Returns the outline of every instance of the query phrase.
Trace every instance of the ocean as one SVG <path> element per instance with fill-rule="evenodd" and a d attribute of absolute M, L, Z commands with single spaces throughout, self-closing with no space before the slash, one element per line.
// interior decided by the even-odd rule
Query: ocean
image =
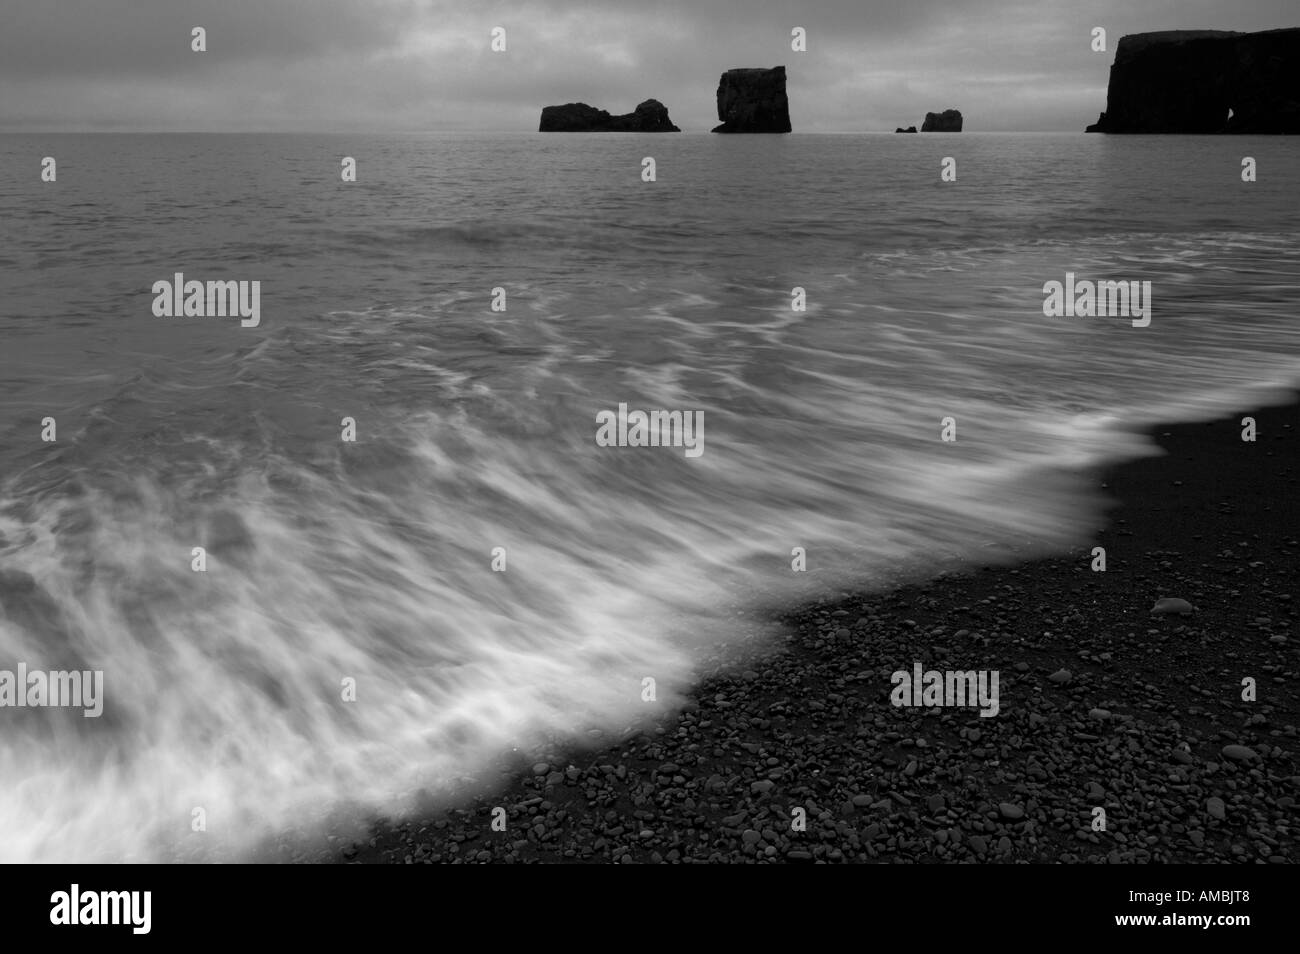
<path fill-rule="evenodd" d="M 1288 138 L 1042 134 L 713 136 L 466 134 L 376 136 L 212 135 L 0 135 L 0 669 L 103 671 L 103 711 L 0 707 L 0 861 L 236 859 L 330 811 L 397 813 L 555 740 L 609 739 L 663 717 L 719 651 L 772 637 L 774 613 L 839 592 L 878 590 L 956 566 L 1017 561 L 1079 548 L 1105 512 L 1087 468 L 1154 452 L 1142 425 L 1243 411 L 1300 377 L 1300 153 Z M 155 282 L 184 279 L 260 282 L 260 319 L 155 316 Z M 1045 315 L 1045 283 L 1071 280 L 1150 282 L 1150 319 Z M 698 457 L 679 446 L 602 446 L 596 418 L 620 407 L 702 415 Z M 1242 157 L 1255 159 L 1258 181 L 1242 182 Z M 41 181 L 44 156 L 56 158 L 57 181 Z M 944 157 L 955 159 L 956 181 L 941 181 Z M 356 158 L 356 182 L 339 175 L 347 156 Z"/>

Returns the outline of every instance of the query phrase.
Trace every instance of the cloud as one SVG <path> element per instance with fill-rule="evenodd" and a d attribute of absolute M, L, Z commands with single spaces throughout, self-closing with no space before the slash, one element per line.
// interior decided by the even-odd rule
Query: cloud
<path fill-rule="evenodd" d="M 1289 7 L 1278 1 L 1232 6 L 1200 0 L 1151 0 L 1137 9 L 1127 0 L 1103 0 L 1086 7 L 1069 0 L 943 0 L 759 2 L 752 0 L 603 0 L 599 2 L 384 0 L 19 0 L 0 32 L 0 129 L 345 130 L 534 129 L 542 105 L 579 100 L 622 113 L 650 96 L 662 100 L 683 129 L 701 131 L 716 123 L 713 98 L 718 76 L 726 67 L 787 65 L 796 131 L 855 131 L 918 123 L 926 110 L 961 107 L 971 129 L 1080 129 L 1101 110 L 1111 53 L 1097 54 L 1088 48 L 1092 26 L 1107 27 L 1111 52 L 1122 33 L 1177 27 L 1261 29 L 1288 25 Z M 490 52 L 490 30 L 497 25 L 507 29 L 507 52 Z M 808 52 L 790 50 L 790 30 L 799 25 L 808 32 Z M 190 29 L 206 28 L 208 51 L 191 52 Z"/>

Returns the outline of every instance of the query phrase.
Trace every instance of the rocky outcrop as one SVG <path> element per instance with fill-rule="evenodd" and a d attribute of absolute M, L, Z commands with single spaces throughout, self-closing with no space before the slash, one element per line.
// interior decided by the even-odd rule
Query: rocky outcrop
<path fill-rule="evenodd" d="M 786 87 L 786 74 L 784 65 L 771 68 L 740 68 L 728 70 L 722 74 L 716 94 L 718 119 L 723 122 L 711 131 L 718 133 L 788 133 L 792 131 Z"/>
<path fill-rule="evenodd" d="M 940 113 L 927 112 L 920 132 L 961 132 L 963 124 L 962 114 L 957 109 L 948 109 Z"/>
<path fill-rule="evenodd" d="M 679 128 L 672 124 L 665 106 L 657 100 L 651 99 L 639 104 L 633 113 L 615 116 L 584 103 L 575 103 L 543 107 L 539 128 L 539 132 L 680 132 Z"/>
<path fill-rule="evenodd" d="M 1086 131 L 1113 133 L 1300 133 L 1300 27 L 1252 33 L 1221 31 L 1170 31 L 1127 35 L 1120 40 L 1109 76 L 1106 110 Z"/>
<path fill-rule="evenodd" d="M 915 126 L 911 126 L 906 129 L 899 127 L 896 128 L 895 133 L 917 133 L 917 129 Z"/>

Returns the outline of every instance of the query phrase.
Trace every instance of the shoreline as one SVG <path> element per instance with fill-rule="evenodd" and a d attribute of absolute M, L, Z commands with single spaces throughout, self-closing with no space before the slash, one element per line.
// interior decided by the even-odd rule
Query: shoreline
<path fill-rule="evenodd" d="M 496 790 L 442 808 L 375 823 L 359 841 L 337 837 L 319 860 L 343 863 L 548 862 L 1005 862 L 1010 863 L 1295 862 L 1300 776 L 1295 752 L 1300 721 L 1295 625 L 1300 563 L 1300 521 L 1295 520 L 1300 398 L 1293 390 L 1286 402 L 1211 421 L 1158 425 L 1148 430 L 1165 452 L 1095 471 L 1088 484 L 1116 500 L 1091 541 L 1071 554 L 1026 563 L 968 568 L 881 593 L 820 602 L 782 615 L 785 635 L 752 651 L 748 667 L 705 678 L 689 691 L 683 707 L 654 726 L 593 748 L 574 748 L 504 775 Z M 891 673 L 924 668 L 999 671 L 999 715 L 982 719 L 977 708 L 906 708 L 890 704 Z M 1191 616 L 1152 616 L 1148 610 L 1164 597 L 1188 599 L 1197 609 Z M 1257 441 L 1241 441 L 1243 416 L 1256 419 Z M 1093 546 L 1106 548 L 1106 572 L 1091 570 Z M 491 829 L 495 806 L 506 809 L 506 832 Z M 1255 679 L 1257 700 L 1241 700 L 1245 677 Z M 806 811 L 806 831 L 791 831 L 796 807 Z M 1103 808 L 1106 830 L 1093 829 Z"/>

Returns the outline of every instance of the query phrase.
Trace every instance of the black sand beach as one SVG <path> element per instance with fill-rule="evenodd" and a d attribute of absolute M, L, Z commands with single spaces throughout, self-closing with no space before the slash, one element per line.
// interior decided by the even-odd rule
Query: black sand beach
<path fill-rule="evenodd" d="M 1152 434 L 1168 454 L 1124 464 L 1096 478 L 1119 502 L 1093 540 L 1064 558 L 972 570 L 884 594 L 807 607 L 791 617 L 788 636 L 742 670 L 701 683 L 684 709 L 663 725 L 602 750 L 558 754 L 469 805 L 375 828 L 371 837 L 332 850 L 331 860 L 347 862 L 988 862 L 1077 863 L 1208 862 L 1294 862 L 1297 790 L 1296 595 L 1300 534 L 1295 515 L 1300 402 L 1211 422 L 1160 426 Z M 890 705 L 891 673 L 917 662 L 934 669 L 998 669 L 1001 712 L 985 719 L 973 708 L 901 708 Z M 1196 608 L 1190 617 L 1150 615 L 1157 599 L 1184 598 Z M 1241 417 L 1257 421 L 1257 442 L 1241 441 Z M 1093 546 L 1107 548 L 1107 571 L 1091 570 Z M 493 806 L 507 809 L 507 831 L 491 830 Z M 791 830 L 796 806 L 807 810 L 807 831 Z M 1241 699 L 1247 676 L 1256 682 L 1257 702 Z M 1105 831 L 1094 830 L 1095 808 L 1105 810 Z"/>

